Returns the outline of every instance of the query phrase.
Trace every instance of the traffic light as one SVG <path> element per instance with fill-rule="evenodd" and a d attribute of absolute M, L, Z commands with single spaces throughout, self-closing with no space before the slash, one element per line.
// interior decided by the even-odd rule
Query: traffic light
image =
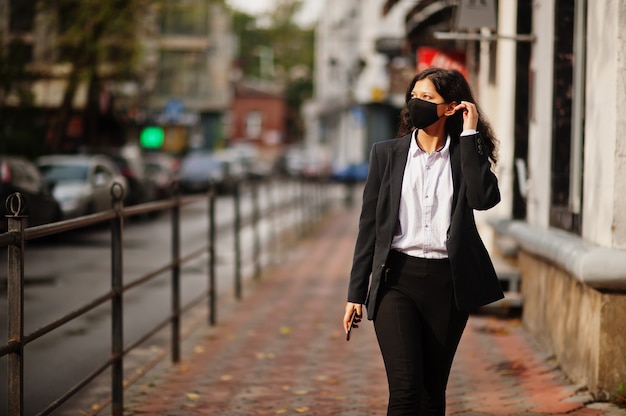
<path fill-rule="evenodd" d="M 143 128 L 140 134 L 140 143 L 142 147 L 147 148 L 159 148 L 163 145 L 164 139 L 164 131 L 162 127 L 156 126 L 150 126 Z"/>

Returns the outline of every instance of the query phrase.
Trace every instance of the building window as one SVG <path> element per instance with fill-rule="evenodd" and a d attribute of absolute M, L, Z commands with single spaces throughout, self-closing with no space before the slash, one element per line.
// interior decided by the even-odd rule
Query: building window
<path fill-rule="evenodd" d="M 246 138 L 251 139 L 259 139 L 262 131 L 262 116 L 261 112 L 257 111 L 251 111 L 246 114 L 245 121 L 245 128 Z"/>
<path fill-rule="evenodd" d="M 581 231 L 581 221 L 580 202 L 582 196 L 578 184 L 581 184 L 582 164 L 582 130 L 576 127 L 582 124 L 583 112 L 577 111 L 585 104 L 580 101 L 580 96 L 574 101 L 574 88 L 584 90 L 584 86 L 580 82 L 574 83 L 576 73 L 584 70 L 584 48 L 575 47 L 575 32 L 574 27 L 576 18 L 582 11 L 585 1 L 556 0 L 555 21 L 554 86 L 553 94 L 554 98 L 552 146 L 551 193 L 550 225 L 579 235 Z M 585 34 L 577 29 L 576 38 Z"/>
<path fill-rule="evenodd" d="M 530 67 L 531 65 L 532 47 L 530 42 L 518 42 L 516 49 L 516 59 L 517 63 L 516 78 L 514 156 L 515 164 L 513 188 L 513 201 L 512 214 L 514 219 L 525 219 L 527 212 L 527 172 L 529 128 L 529 123 L 531 115 L 531 103 L 532 79 Z M 518 0 L 517 32 L 521 34 L 532 34 L 532 17 L 533 9 L 532 0 Z"/>
<path fill-rule="evenodd" d="M 208 32 L 208 12 L 208 2 L 204 0 L 171 0 L 164 3 L 164 9 L 162 14 L 161 33 L 171 35 L 207 36 Z"/>
<path fill-rule="evenodd" d="M 207 94 L 208 88 L 208 79 L 206 76 L 206 66 L 204 62 L 204 55 L 198 52 L 178 51 L 161 51 L 161 64 L 159 68 L 159 75 L 158 92 L 160 96 L 196 98 L 202 98 Z"/>
<path fill-rule="evenodd" d="M 11 0 L 9 4 L 9 31 L 13 34 L 33 32 L 34 27 L 34 21 L 36 0 Z"/>

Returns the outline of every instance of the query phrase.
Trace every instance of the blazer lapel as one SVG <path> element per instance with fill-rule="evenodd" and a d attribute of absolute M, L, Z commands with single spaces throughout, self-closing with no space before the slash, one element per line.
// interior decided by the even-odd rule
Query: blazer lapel
<path fill-rule="evenodd" d="M 459 194 L 459 190 L 461 185 L 462 180 L 461 163 L 461 155 L 459 149 L 458 142 L 451 138 L 450 149 L 450 155 L 451 165 L 453 184 L 453 196 L 451 213 L 451 217 L 453 216 L 455 208 L 456 207 Z"/>
<path fill-rule="evenodd" d="M 391 151 L 390 158 L 390 190 L 391 212 L 397 215 L 399 208 L 402 185 L 403 178 L 412 134 L 408 134 L 399 139 L 398 141 Z"/>

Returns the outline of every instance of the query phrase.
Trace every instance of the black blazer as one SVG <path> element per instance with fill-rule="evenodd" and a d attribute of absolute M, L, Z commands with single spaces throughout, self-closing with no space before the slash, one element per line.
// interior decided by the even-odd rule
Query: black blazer
<path fill-rule="evenodd" d="M 488 253 L 477 231 L 473 210 L 486 210 L 496 205 L 501 200 L 497 179 L 492 171 L 487 150 L 479 134 L 467 136 L 451 138 L 450 153 L 454 192 L 452 201 L 451 224 L 448 231 L 447 248 L 452 271 L 453 289 L 457 306 L 461 310 L 468 311 L 505 297 Z M 348 291 L 348 302 L 366 304 L 368 319 L 374 319 L 381 279 L 397 223 L 403 177 L 412 135 L 408 134 L 402 138 L 378 142 L 371 149 L 368 174 L 363 193 L 363 202 Z"/>

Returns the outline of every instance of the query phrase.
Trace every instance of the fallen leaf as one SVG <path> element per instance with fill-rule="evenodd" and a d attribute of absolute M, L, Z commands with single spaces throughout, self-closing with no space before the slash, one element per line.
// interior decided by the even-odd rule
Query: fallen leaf
<path fill-rule="evenodd" d="M 205 350 L 203 346 L 195 346 L 194 348 L 194 352 L 200 354 L 198 353 L 203 353 Z"/>
<path fill-rule="evenodd" d="M 527 370 L 523 363 L 518 361 L 504 361 L 500 363 L 492 366 L 498 374 L 503 375 L 516 375 L 518 376 L 522 374 Z"/>
<path fill-rule="evenodd" d="M 274 413 L 279 414 L 283 414 L 288 412 L 288 409 L 279 409 Z"/>
<path fill-rule="evenodd" d="M 295 389 L 294 394 L 299 395 L 304 395 L 308 394 L 308 390 L 296 390 Z"/>
<path fill-rule="evenodd" d="M 201 397 L 196 393 L 186 393 L 186 397 L 191 400 L 197 400 Z"/>
<path fill-rule="evenodd" d="M 223 375 L 219 378 L 223 381 L 228 381 L 233 379 L 233 376 L 231 375 Z"/>
<path fill-rule="evenodd" d="M 289 326 L 281 326 L 279 330 L 280 334 L 283 335 L 287 335 L 291 333 L 292 333 L 293 329 Z"/>
<path fill-rule="evenodd" d="M 305 406 L 301 406 L 303 407 L 294 408 L 294 411 L 297 413 L 305 413 L 309 411 L 310 410 L 309 407 Z"/>
<path fill-rule="evenodd" d="M 501 326 L 493 326 L 485 325 L 484 327 L 477 329 L 481 332 L 488 333 L 486 334 L 501 335 L 507 335 L 511 332 L 506 328 Z"/>

